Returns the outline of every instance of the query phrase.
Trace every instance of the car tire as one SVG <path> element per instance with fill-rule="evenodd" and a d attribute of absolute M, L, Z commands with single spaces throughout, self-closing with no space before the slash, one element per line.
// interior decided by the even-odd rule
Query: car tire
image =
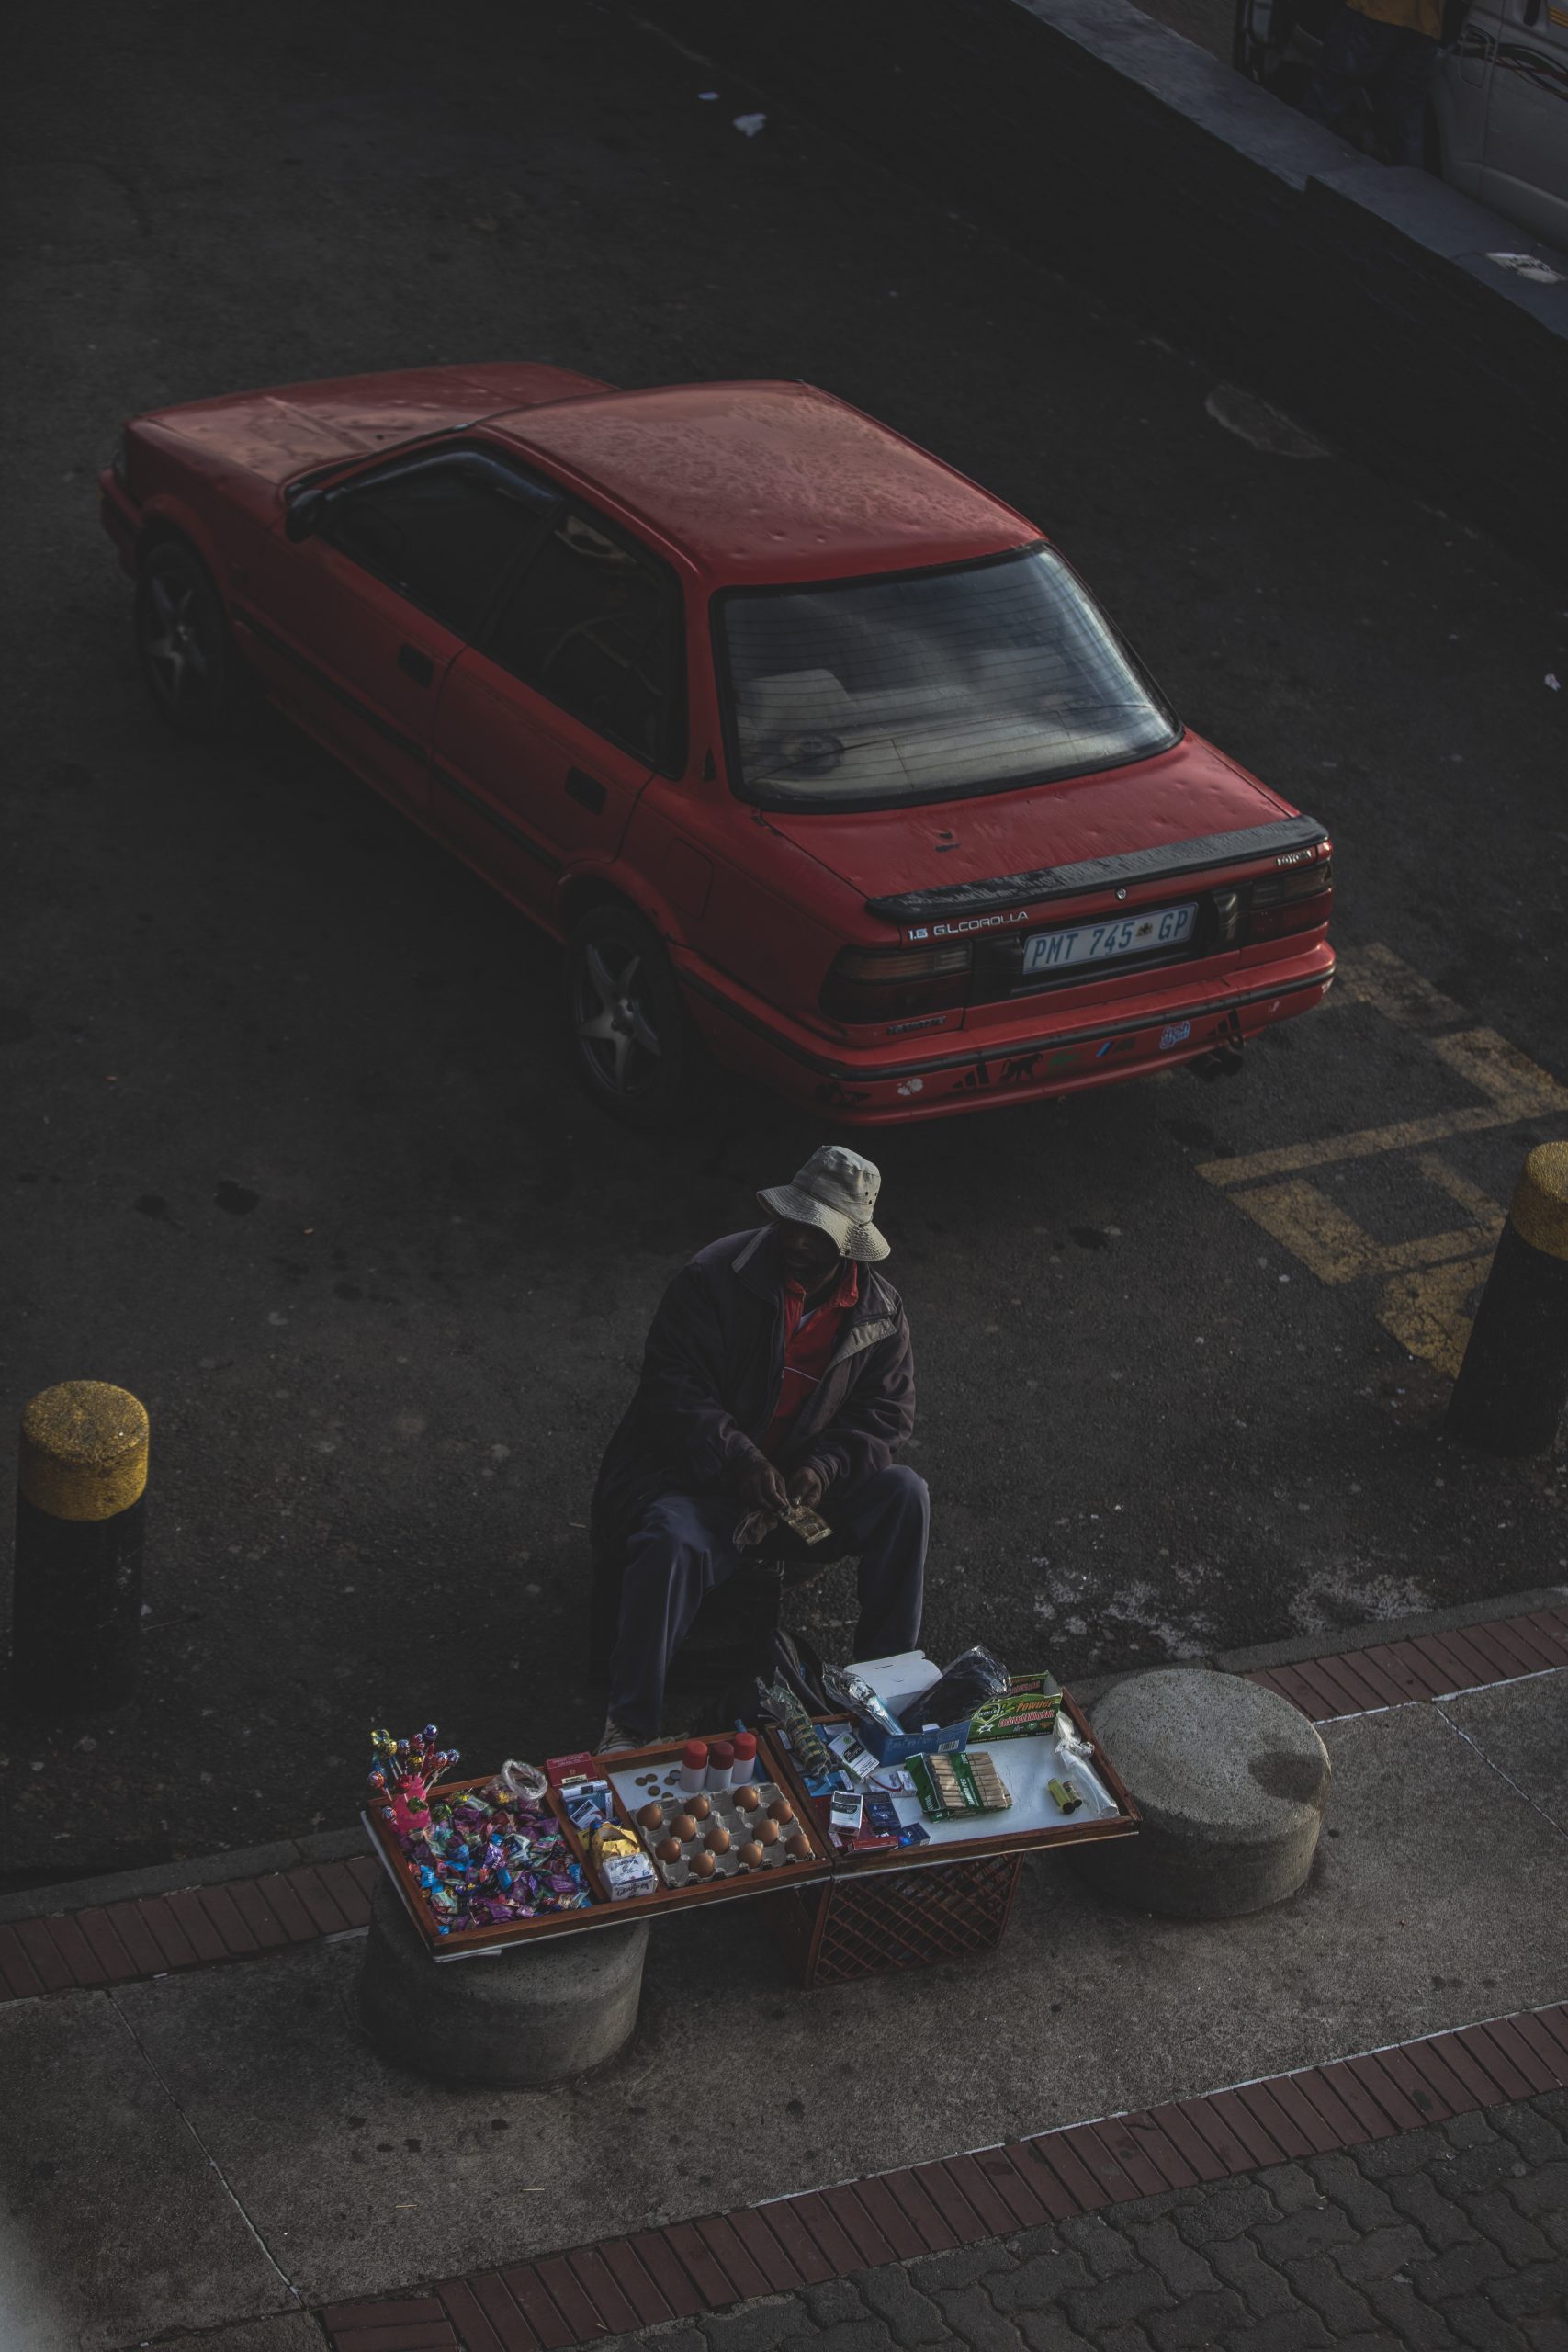
<path fill-rule="evenodd" d="M 686 1009 L 671 961 L 654 930 L 626 906 L 607 900 L 591 909 L 573 928 L 567 942 L 564 980 L 566 1039 L 579 1081 L 600 1107 L 622 1124 L 646 1131 L 671 1125 L 690 1109 L 706 1056 Z"/>
<path fill-rule="evenodd" d="M 248 705 L 247 682 L 212 578 L 194 550 L 182 542 L 167 539 L 156 542 L 141 563 L 136 584 L 135 628 L 139 666 L 152 699 L 167 725 L 188 741 L 209 741 L 234 734 L 240 727 Z"/>

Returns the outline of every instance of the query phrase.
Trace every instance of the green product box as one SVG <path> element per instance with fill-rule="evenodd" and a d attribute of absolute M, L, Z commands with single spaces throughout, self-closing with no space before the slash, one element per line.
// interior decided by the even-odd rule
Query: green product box
<path fill-rule="evenodd" d="M 1049 1734 L 1055 1726 L 1062 1695 L 1061 1686 L 1047 1670 L 1010 1677 L 1009 1691 L 983 1702 L 974 1713 L 970 1727 L 970 1743 L 991 1742 Z"/>

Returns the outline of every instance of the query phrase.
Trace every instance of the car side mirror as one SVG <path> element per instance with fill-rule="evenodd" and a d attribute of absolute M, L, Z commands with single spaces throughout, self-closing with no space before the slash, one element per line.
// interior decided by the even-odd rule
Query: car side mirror
<path fill-rule="evenodd" d="M 326 511 L 327 494 L 322 489 L 306 489 L 289 502 L 286 510 L 285 529 L 288 539 L 297 542 L 303 540 L 319 528 Z"/>

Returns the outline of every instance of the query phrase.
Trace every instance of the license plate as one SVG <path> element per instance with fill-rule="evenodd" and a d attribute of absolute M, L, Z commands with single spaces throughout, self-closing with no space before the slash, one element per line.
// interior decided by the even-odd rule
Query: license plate
<path fill-rule="evenodd" d="M 1197 901 L 1030 935 L 1024 943 L 1023 973 L 1027 978 L 1072 967 L 1179 946 L 1190 938 L 1196 920 Z"/>

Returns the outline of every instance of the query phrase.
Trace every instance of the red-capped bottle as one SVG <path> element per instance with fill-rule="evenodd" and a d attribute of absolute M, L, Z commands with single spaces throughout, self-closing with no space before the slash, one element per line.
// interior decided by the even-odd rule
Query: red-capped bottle
<path fill-rule="evenodd" d="M 685 1793 L 694 1793 L 705 1788 L 709 1762 L 709 1744 L 700 1739 L 693 1739 L 685 1745 L 680 1772 L 680 1787 Z"/>
<path fill-rule="evenodd" d="M 733 1743 L 733 1761 L 729 1777 L 730 1787 L 738 1788 L 750 1781 L 755 1777 L 758 1737 L 750 1731 L 741 1731 L 736 1735 Z"/>
<path fill-rule="evenodd" d="M 709 1746 L 705 1776 L 705 1788 L 710 1792 L 727 1791 L 729 1787 L 734 1758 L 733 1745 L 728 1741 L 719 1740 Z"/>

